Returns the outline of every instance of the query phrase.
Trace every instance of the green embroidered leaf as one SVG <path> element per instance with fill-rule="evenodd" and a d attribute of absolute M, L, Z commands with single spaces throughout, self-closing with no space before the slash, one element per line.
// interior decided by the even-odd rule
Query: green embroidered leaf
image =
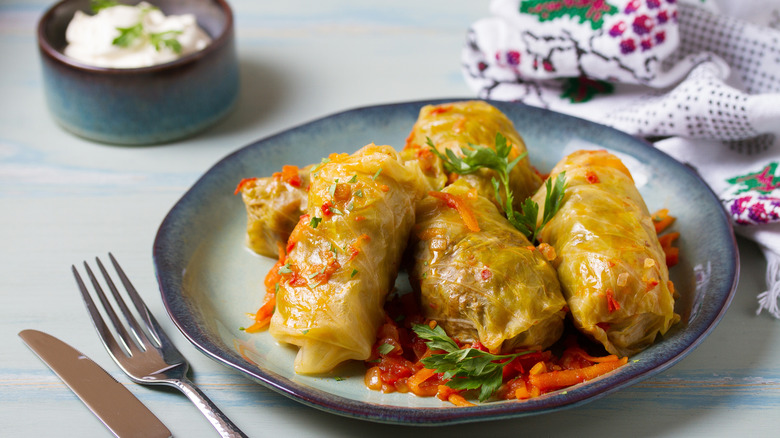
<path fill-rule="evenodd" d="M 753 190 L 767 194 L 780 187 L 780 178 L 775 176 L 778 166 L 778 162 L 771 162 L 759 171 L 731 178 L 726 180 L 729 184 L 741 186 L 734 194 L 744 193 Z"/>
<path fill-rule="evenodd" d="M 589 101 L 595 96 L 599 94 L 612 94 L 614 91 L 614 85 L 605 81 L 595 80 L 583 76 L 575 78 L 569 78 L 565 79 L 563 91 L 560 97 L 569 99 L 573 103 L 580 103 Z"/>
<path fill-rule="evenodd" d="M 577 2 L 566 2 L 568 5 L 559 0 L 525 0 L 520 2 L 519 12 L 534 15 L 536 15 L 540 22 L 551 21 L 566 16 L 579 19 L 579 23 L 589 23 L 593 30 L 601 29 L 603 25 L 605 16 L 614 14 L 618 12 L 618 8 L 603 0 L 581 0 Z"/>

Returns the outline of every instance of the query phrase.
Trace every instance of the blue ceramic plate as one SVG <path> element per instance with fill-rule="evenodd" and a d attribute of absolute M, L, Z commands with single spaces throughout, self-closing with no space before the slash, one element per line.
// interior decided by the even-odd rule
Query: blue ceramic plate
<path fill-rule="evenodd" d="M 732 228 L 716 197 L 693 171 L 642 141 L 619 131 L 575 118 L 514 103 L 490 102 L 506 113 L 526 140 L 532 163 L 542 171 L 549 171 L 562 156 L 582 148 L 605 148 L 619 155 L 629 167 L 651 211 L 666 207 L 678 218 L 675 227 L 680 233 L 681 263 L 670 271 L 680 297 L 676 309 L 683 319 L 662 340 L 636 356 L 619 370 L 592 381 L 527 401 L 492 402 L 468 408 L 457 408 L 436 398 L 419 398 L 409 394 L 385 394 L 367 389 L 363 383 L 363 363 L 346 364 L 325 377 L 297 376 L 292 370 L 296 350 L 278 344 L 268 333 L 246 334 L 238 328 L 252 324 L 248 315 L 262 304 L 264 277 L 275 261 L 255 255 L 245 247 L 245 210 L 240 197 L 232 194 L 238 182 L 245 177 L 271 175 L 285 164 L 308 165 L 334 152 L 352 152 L 369 143 L 388 144 L 401 149 L 422 105 L 444 100 L 382 105 L 346 111 L 308 123 L 244 147 L 217 163 L 180 199 L 161 224 L 154 245 L 154 260 L 164 303 L 174 323 L 193 344 L 210 357 L 247 375 L 251 379 L 309 406 L 345 416 L 379 422 L 411 424 L 447 424 L 499 419 L 544 413 L 583 404 L 662 372 L 686 356 L 708 335 L 726 311 L 736 287 L 738 275 L 738 254 Z M 396 284 L 402 290 L 410 289 L 403 275 Z"/>

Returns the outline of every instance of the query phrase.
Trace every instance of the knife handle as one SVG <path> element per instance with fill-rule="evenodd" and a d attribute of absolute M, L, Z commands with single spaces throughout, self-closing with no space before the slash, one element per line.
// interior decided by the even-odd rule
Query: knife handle
<path fill-rule="evenodd" d="M 231 422 L 227 416 L 195 385 L 191 381 L 185 377 L 180 379 L 171 379 L 170 383 L 177 388 L 190 399 L 223 438 L 248 438 L 235 424 Z"/>

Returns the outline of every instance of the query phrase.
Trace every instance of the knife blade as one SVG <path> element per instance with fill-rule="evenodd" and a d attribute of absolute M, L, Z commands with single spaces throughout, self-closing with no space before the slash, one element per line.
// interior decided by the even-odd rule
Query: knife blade
<path fill-rule="evenodd" d="M 171 433 L 163 423 L 124 386 L 118 382 L 101 367 L 83 354 L 64 342 L 46 333 L 35 330 L 22 330 L 19 335 L 32 351 L 58 375 L 63 381 L 111 431 L 116 437 L 170 437 Z"/>

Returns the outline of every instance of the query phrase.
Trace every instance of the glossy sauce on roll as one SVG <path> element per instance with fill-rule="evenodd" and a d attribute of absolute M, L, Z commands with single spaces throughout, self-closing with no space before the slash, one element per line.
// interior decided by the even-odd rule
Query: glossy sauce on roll
<path fill-rule="evenodd" d="M 270 322 L 269 333 L 279 341 L 300 347 L 295 362 L 295 372 L 305 374 L 325 373 L 348 359 L 364 360 L 368 358 L 378 330 L 385 317 L 384 306 L 386 297 L 393 287 L 415 218 L 415 206 L 429 187 L 417 164 L 402 162 L 397 152 L 389 146 L 378 146 L 371 144 L 352 154 L 333 154 L 322 164 L 312 169 L 305 216 L 301 216 L 288 241 L 286 258 L 278 273 L 282 276 L 276 296 L 276 307 Z"/>
<path fill-rule="evenodd" d="M 566 185 L 562 207 L 547 225 L 542 228 L 539 239 L 553 246 L 558 256 L 556 262 L 559 279 L 576 327 L 603 345 L 609 353 L 625 356 L 633 354 L 649 346 L 659 335 L 663 335 L 680 317 L 674 313 L 673 287 L 670 281 L 664 253 L 659 242 L 650 214 L 628 170 L 618 157 L 606 151 L 578 151 L 564 158 L 552 170 L 550 179 L 565 171 Z M 543 211 L 546 189 L 543 185 L 533 198 Z"/>
<path fill-rule="evenodd" d="M 424 316 L 435 321 L 444 328 L 448 335 L 464 342 L 479 342 L 493 352 L 508 352 L 517 348 L 538 346 L 544 349 L 554 343 L 562 334 L 566 302 L 561 292 L 555 269 L 540 251 L 520 232 L 513 227 L 492 203 L 464 181 L 460 180 L 438 193 L 433 193 L 420 202 L 417 209 L 417 221 L 411 237 L 410 251 L 412 259 L 409 275 L 413 289 L 419 294 L 421 309 Z M 473 215 L 473 221 L 463 216 Z"/>

